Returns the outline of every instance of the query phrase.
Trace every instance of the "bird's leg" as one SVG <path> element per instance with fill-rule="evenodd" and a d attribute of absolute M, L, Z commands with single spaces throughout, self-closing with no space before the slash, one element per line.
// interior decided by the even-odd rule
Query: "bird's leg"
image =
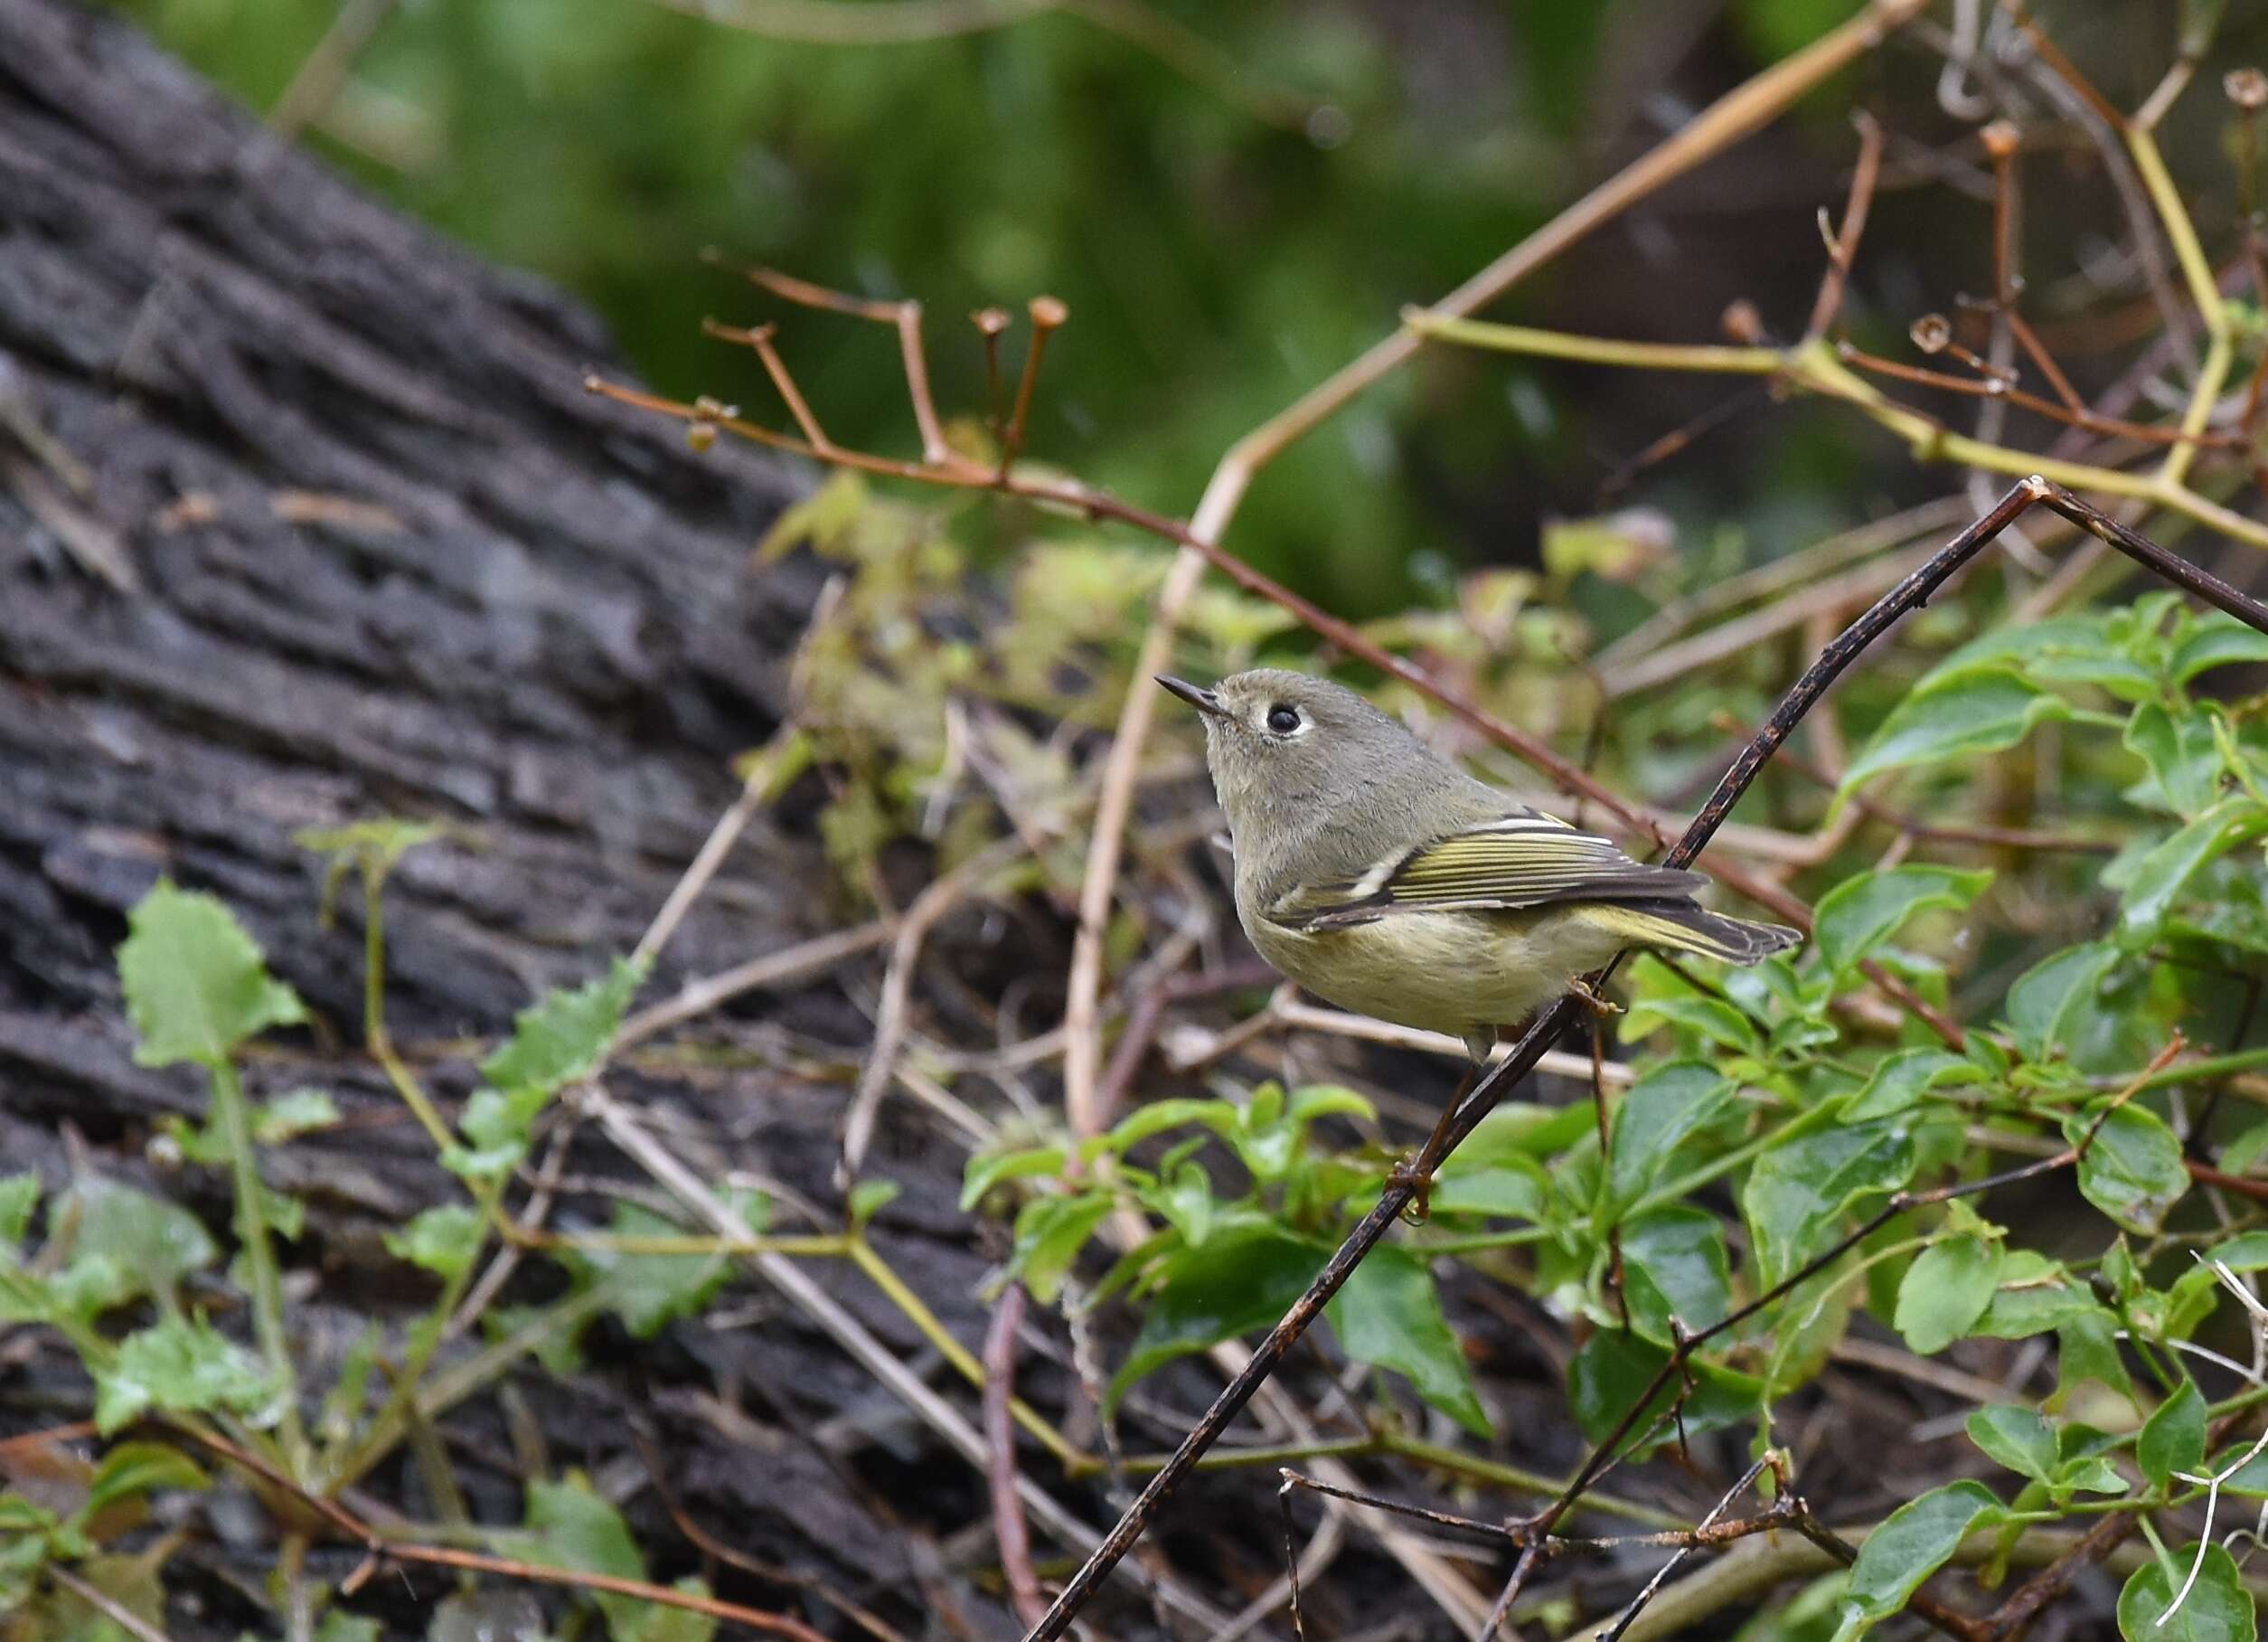
<path fill-rule="evenodd" d="M 1422 1223 L 1430 1214 L 1430 1192 L 1434 1175 L 1447 1148 L 1449 1134 L 1457 1113 L 1481 1070 L 1482 1062 L 1474 1060 L 1469 1063 L 1451 1099 L 1444 1109 L 1429 1137 L 1414 1157 L 1402 1159 L 1394 1165 L 1388 1175 L 1388 1187 L 1407 1187 L 1415 1193 L 1415 1200 L 1404 1215 L 1413 1223 Z"/>
<path fill-rule="evenodd" d="M 1568 995 L 1598 1017 L 1608 1017 L 1623 1013 L 1621 1005 L 1594 991 L 1584 979 L 1577 978 L 1568 983 Z"/>

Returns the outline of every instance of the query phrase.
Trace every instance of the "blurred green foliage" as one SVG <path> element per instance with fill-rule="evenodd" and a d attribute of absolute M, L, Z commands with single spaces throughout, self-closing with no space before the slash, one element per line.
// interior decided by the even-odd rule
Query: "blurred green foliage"
<path fill-rule="evenodd" d="M 814 44 L 761 36 L 642 0 L 411 0 L 386 16 L 306 139 L 391 200 L 489 257 L 555 278 L 598 305 L 639 373 L 673 393 L 713 392 L 775 419 L 778 409 L 754 361 L 701 338 L 699 319 L 772 316 L 780 306 L 699 260 L 703 246 L 870 295 L 923 299 L 941 402 L 981 410 L 984 372 L 967 312 L 1052 291 L 1074 315 L 1052 349 L 1030 450 L 1153 506 L 1186 512 L 1227 444 L 1389 330 L 1400 307 L 1448 290 L 1662 131 L 1651 87 L 1628 83 L 1644 7 L 1577 3 L 1397 8 L 1282 0 L 1245 7 L 1085 0 L 983 32 L 895 44 Z M 1661 427 L 1602 437 L 1539 372 L 1452 359 L 1401 373 L 1294 450 L 1257 490 L 1238 526 L 1240 551 L 1353 614 L 1379 613 L 1443 585 L 1430 567 L 1528 554 L 1534 525 L 1524 475 L 1566 473 L 1580 493 L 1598 479 L 1602 448 L 1633 448 Z M 270 109 L 337 14 L 328 0 L 126 0 L 158 38 L 257 109 Z M 781 345 L 834 434 L 852 442 L 908 451 L 912 434 L 890 339 L 852 320 L 792 315 Z M 1738 0 L 1699 54 L 1658 64 L 1697 78 L 1677 103 L 1689 108 L 1855 9 L 1852 0 Z M 1852 477 L 1847 456 L 1812 460 L 1812 428 L 1776 429 L 1772 463 L 1832 518 Z M 1839 112 L 1822 108 L 1797 129 L 1829 193 L 1850 139 Z M 719 11 L 760 18 L 896 16 L 892 5 L 832 0 L 782 16 L 754 0 Z M 1662 271 L 1614 250 L 1601 270 L 1639 298 Z M 1793 197 L 1780 226 L 1802 246 L 1814 200 Z M 1698 292 L 1706 326 L 1734 288 Z M 1564 275 L 1534 282 L 1542 302 Z"/>

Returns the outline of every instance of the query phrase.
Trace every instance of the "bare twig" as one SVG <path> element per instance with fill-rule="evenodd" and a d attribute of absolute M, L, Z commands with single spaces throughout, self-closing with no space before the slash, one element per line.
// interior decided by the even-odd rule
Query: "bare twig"
<path fill-rule="evenodd" d="M 1068 320 L 1068 309 L 1059 299 L 1045 296 L 1033 298 L 1029 307 L 1032 333 L 1002 440 L 998 472 L 1004 478 L 1023 446 L 1041 361 L 1049 336 Z"/>
<path fill-rule="evenodd" d="M 115 1599 L 60 1564 L 50 1562 L 45 1569 L 46 1574 L 58 1585 L 140 1642 L 172 1642 L 165 1631 L 148 1623 Z"/>
<path fill-rule="evenodd" d="M 2016 518 L 2035 505 L 2047 505 L 2167 579 L 2266 634 L 2268 609 L 2044 479 L 2030 478 L 2012 487 L 2000 503 L 1851 624 L 1790 690 L 1663 861 L 1672 867 L 1689 863 L 1781 744 L 1836 679 L 1873 641 L 1928 598 Z M 1391 1184 L 1254 1353 L 1249 1366 L 1216 1401 L 1075 1577 L 1027 1642 L 1047 1642 L 1059 1636 L 1101 1581 L 1142 1533 L 1161 1505 L 1416 1196 L 1416 1184 L 1495 1106 L 1570 1021 L 1574 1006 L 1564 999 L 1541 1013 L 1510 1055 L 1482 1080 L 1443 1136 L 1445 1144 Z M 1562 1497 L 1536 1519 L 1538 1534 L 1547 1532 L 1609 1463 L 1640 1416 L 1697 1345 L 1779 1298 L 1785 1285 L 1748 1303 L 1716 1329 L 1691 1337 L 1583 1467 Z M 1896 1198 L 1883 1217 L 1925 1202 L 1942 1201 L 2070 1163 L 2076 1151 L 2001 1176 Z"/>
<path fill-rule="evenodd" d="M 861 1168 L 882 1098 L 890 1085 L 897 1055 L 904 1037 L 912 982 L 926 936 L 932 926 L 984 884 L 987 878 L 1023 851 L 1023 841 L 1012 833 L 928 883 L 898 921 L 891 957 L 878 1014 L 874 1041 L 844 1121 L 837 1184 L 846 1190 Z"/>
<path fill-rule="evenodd" d="M 1604 1637 L 1602 1642 L 1620 1642 L 1671 1574 L 1680 1567 L 1690 1553 L 1692 1546 L 1681 1546 L 1649 1581 Z M 1758 1458 L 1697 1526 L 1703 1533 L 1716 1524 L 1737 1496 L 1747 1489 L 1774 1457 L 1768 1453 Z M 1782 1500 L 1791 1500 L 1795 1496 L 1783 1491 Z"/>
<path fill-rule="evenodd" d="M 1474 314 L 1621 212 L 1766 124 L 1811 88 L 1867 52 L 1923 10 L 1923 0 L 1873 0 L 1857 17 L 1730 92 L 1675 134 L 1571 206 L 1435 305 L 1437 312 Z M 1419 339 L 1405 328 L 1389 335 L 1230 448 L 1215 469 L 1162 591 L 1137 658 L 1134 677 L 1143 678 L 1165 668 L 1180 613 L 1196 590 L 1205 561 L 1212 556 L 1256 475 L 1288 447 L 1416 354 Z M 1082 890 L 1067 1006 L 1066 1102 L 1076 1132 L 1090 1132 L 1100 1063 L 1096 1008 L 1101 988 L 1102 938 L 1114 892 L 1134 776 L 1155 708 L 1152 692 L 1136 689 L 1123 706 L 1095 822 Z"/>
<path fill-rule="evenodd" d="M 893 940 L 899 929 L 899 920 L 883 919 L 826 934 L 776 952 L 763 955 L 711 976 L 687 982 L 675 995 L 627 1017 L 614 1041 L 616 1053 L 748 992 L 803 980 Z"/>
<path fill-rule="evenodd" d="M 1805 334 L 1809 340 L 1824 335 L 1839 314 L 1879 175 L 1882 143 L 1881 125 L 1862 110 L 1855 118 L 1860 146 L 1840 226 L 1830 241 L 1829 261 Z"/>
<path fill-rule="evenodd" d="M 267 118 L 270 129 L 285 139 L 296 138 L 307 126 L 322 118 L 348 79 L 354 61 L 395 7 L 396 0 L 346 0 L 333 23 L 294 74 Z"/>
<path fill-rule="evenodd" d="M 1029 1628 L 1045 1614 L 1046 1603 L 1032 1566 L 1029 1532 L 1015 1486 L 1017 1471 L 1014 1430 L 1010 1405 L 1013 1394 L 1018 1333 L 1025 1310 L 1025 1291 L 1020 1283 L 1009 1283 L 995 1302 L 983 1348 L 984 1385 L 983 1394 L 983 1431 L 991 1450 L 988 1479 L 994 1531 L 1011 1600 L 1019 1620 Z"/>

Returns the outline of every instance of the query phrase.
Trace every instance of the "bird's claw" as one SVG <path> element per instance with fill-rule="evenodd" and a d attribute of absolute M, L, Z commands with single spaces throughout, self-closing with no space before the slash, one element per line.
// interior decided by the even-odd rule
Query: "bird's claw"
<path fill-rule="evenodd" d="M 1569 983 L 1568 995 L 1596 1016 L 1609 1017 L 1624 1013 L 1621 1005 L 1592 990 L 1586 983 L 1579 979 Z"/>
<path fill-rule="evenodd" d="M 1404 1207 L 1401 1217 L 1409 1224 L 1423 1224 L 1430 1217 L 1430 1192 L 1435 1180 L 1432 1169 L 1419 1170 L 1416 1157 L 1406 1157 L 1397 1162 L 1388 1172 L 1387 1182 L 1388 1189 L 1406 1189 L 1413 1194 L 1413 1200 Z"/>

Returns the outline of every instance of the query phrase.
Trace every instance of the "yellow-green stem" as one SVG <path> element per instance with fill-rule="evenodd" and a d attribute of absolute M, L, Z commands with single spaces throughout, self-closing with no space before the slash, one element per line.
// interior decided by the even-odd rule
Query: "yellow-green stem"
<path fill-rule="evenodd" d="M 280 1388 L 281 1411 L 278 1428 L 286 1466 L 295 1481 L 306 1481 L 309 1454 L 298 1407 L 298 1384 L 285 1324 L 280 1274 L 268 1234 L 263 1183 L 259 1175 L 249 1109 L 234 1064 L 221 1057 L 209 1066 L 214 1107 L 231 1157 L 238 1232 L 249 1274 L 256 1335 Z"/>
<path fill-rule="evenodd" d="M 851 1234 L 846 1252 L 854 1264 L 889 1298 L 957 1373 L 974 1386 L 983 1388 L 985 1377 L 981 1363 L 961 1345 L 860 1233 Z M 1068 1467 L 1085 1461 L 1088 1457 L 1021 1399 L 1011 1399 L 1010 1411 L 1018 1423 Z"/>

